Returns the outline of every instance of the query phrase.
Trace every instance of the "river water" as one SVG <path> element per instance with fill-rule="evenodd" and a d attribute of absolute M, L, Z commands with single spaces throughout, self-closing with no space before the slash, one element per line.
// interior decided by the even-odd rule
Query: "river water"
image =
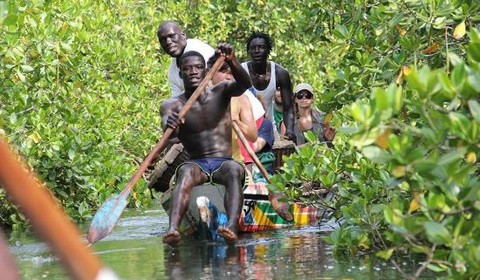
<path fill-rule="evenodd" d="M 402 275 L 389 263 L 371 256 L 335 258 L 332 251 L 332 247 L 324 242 L 321 237 L 327 234 L 332 228 L 330 224 L 293 227 L 250 234 L 241 234 L 237 245 L 229 247 L 224 242 L 212 242 L 193 240 L 186 240 L 178 247 L 174 249 L 162 243 L 160 235 L 168 229 L 168 215 L 162 210 L 126 211 L 112 232 L 109 236 L 93 245 L 94 250 L 106 265 L 112 269 L 122 279 L 332 279 L 401 279 Z M 10 248 L 17 261 L 22 279 L 68 279 L 68 276 L 56 257 L 51 253 L 46 245 L 28 234 L 12 234 L 10 238 Z M 419 266 L 417 260 L 408 258 L 400 261 L 400 266 L 407 271 Z M 81 229 L 85 232 L 85 227 Z"/>

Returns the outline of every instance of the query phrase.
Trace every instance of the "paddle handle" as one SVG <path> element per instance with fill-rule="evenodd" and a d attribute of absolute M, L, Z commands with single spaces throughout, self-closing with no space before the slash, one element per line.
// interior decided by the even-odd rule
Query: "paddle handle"
<path fill-rule="evenodd" d="M 144 160 L 136 172 L 132 177 L 125 187 L 124 191 L 121 193 L 130 192 L 136 183 L 141 177 L 152 161 L 156 154 L 160 153 L 166 146 L 167 143 L 173 132 L 173 129 L 167 128 L 164 132 L 161 138 L 155 146 Z M 182 108 L 179 112 L 179 119 L 184 118 L 187 113 L 193 105 L 194 103 L 203 92 L 213 76 L 223 64 L 225 58 L 223 55 L 219 57 L 200 84 L 194 92 L 186 102 Z"/>
<path fill-rule="evenodd" d="M 79 231 L 60 207 L 52 198 L 52 194 L 45 188 L 39 184 L 37 179 L 23 167 L 9 147 L 6 141 L 0 139 L 0 184 L 4 189 L 8 195 L 29 220 L 37 234 L 38 234 L 50 245 L 54 252 L 58 255 L 70 274 L 76 279 L 94 280 L 98 275 L 102 268 L 102 264 L 92 251 L 81 242 Z"/>
<path fill-rule="evenodd" d="M 270 183 L 270 177 L 268 173 L 249 144 L 243 133 L 240 129 L 236 121 L 232 121 L 232 125 L 235 132 L 240 140 L 247 151 L 248 153 L 254 161 L 254 162 L 257 166 L 262 174 L 264 176 L 268 183 Z"/>

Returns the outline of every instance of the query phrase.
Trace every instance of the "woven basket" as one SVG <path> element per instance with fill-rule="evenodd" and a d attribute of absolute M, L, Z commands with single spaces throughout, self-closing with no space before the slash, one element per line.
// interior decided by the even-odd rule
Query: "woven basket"
<path fill-rule="evenodd" d="M 173 177 L 178 166 L 183 163 L 190 159 L 182 144 L 173 144 L 163 157 L 163 158 L 156 163 L 154 170 L 147 179 L 148 183 L 148 187 L 157 191 L 164 192 L 168 190 L 171 178 Z"/>
<path fill-rule="evenodd" d="M 278 167 L 279 168 L 284 165 L 283 156 L 289 155 L 295 152 L 296 151 L 294 142 L 289 140 L 276 140 L 273 145 L 272 149 L 275 155 L 275 160 L 273 166 L 275 171 L 278 171 Z"/>

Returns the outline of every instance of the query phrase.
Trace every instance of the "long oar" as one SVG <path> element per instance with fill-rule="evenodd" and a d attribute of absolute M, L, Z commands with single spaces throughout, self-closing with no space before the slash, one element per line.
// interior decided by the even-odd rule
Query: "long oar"
<path fill-rule="evenodd" d="M 34 175 L 28 172 L 17 159 L 13 152 L 9 148 L 7 142 L 0 139 L 0 184 L 4 189 L 8 195 L 30 221 L 36 233 L 50 245 L 54 252 L 58 255 L 70 274 L 75 279 L 87 280 L 100 279 L 118 279 L 115 277 L 107 278 L 105 274 L 108 269 L 104 269 L 100 261 L 93 253 L 81 240 L 80 232 L 61 209 L 59 205 L 53 200 L 51 195 L 47 189 L 40 185 Z"/>
<path fill-rule="evenodd" d="M 268 173 L 258 158 L 253 150 L 248 143 L 248 142 L 235 120 L 232 124 L 234 130 L 241 141 L 243 145 L 259 169 L 263 176 L 264 176 L 268 183 L 270 183 L 270 177 Z M 269 199 L 271 204 L 273 208 L 284 220 L 288 221 L 292 221 L 293 219 L 292 215 L 288 211 L 288 204 L 277 201 L 284 196 L 279 193 L 273 193 L 269 192 Z"/>
<path fill-rule="evenodd" d="M 18 280 L 20 279 L 19 272 L 18 268 L 12 255 L 10 251 L 3 233 L 0 227 L 0 270 L 2 273 L 2 279 L 7 280 Z"/>
<path fill-rule="evenodd" d="M 141 177 L 150 164 L 155 155 L 162 151 L 165 147 L 173 131 L 171 128 L 167 128 L 161 138 L 142 163 L 139 168 L 119 195 L 113 196 L 106 200 L 96 213 L 88 230 L 87 239 L 91 244 L 105 237 L 110 233 L 120 217 L 127 204 L 127 199 L 132 189 L 136 183 Z M 202 93 L 214 74 L 222 65 L 225 58 L 220 56 L 197 88 L 187 101 L 179 113 L 179 118 L 183 118 L 196 100 Z"/>

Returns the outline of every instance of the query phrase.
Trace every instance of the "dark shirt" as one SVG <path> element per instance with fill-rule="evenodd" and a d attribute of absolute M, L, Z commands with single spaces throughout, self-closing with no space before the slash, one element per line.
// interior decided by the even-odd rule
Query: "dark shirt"
<path fill-rule="evenodd" d="M 275 159 L 275 156 L 272 149 L 274 141 L 274 135 L 272 122 L 265 117 L 258 131 L 258 137 L 263 139 L 267 142 L 260 151 L 256 153 L 257 156 L 268 173 L 273 174 L 274 170 L 273 169 L 273 163 Z M 254 175 L 254 181 L 258 177 Z"/>
<path fill-rule="evenodd" d="M 272 151 L 273 144 L 274 140 L 273 126 L 271 121 L 269 119 L 265 118 L 264 119 L 258 131 L 258 136 L 259 138 L 263 138 L 266 142 L 265 146 L 257 153 L 259 153 Z"/>

